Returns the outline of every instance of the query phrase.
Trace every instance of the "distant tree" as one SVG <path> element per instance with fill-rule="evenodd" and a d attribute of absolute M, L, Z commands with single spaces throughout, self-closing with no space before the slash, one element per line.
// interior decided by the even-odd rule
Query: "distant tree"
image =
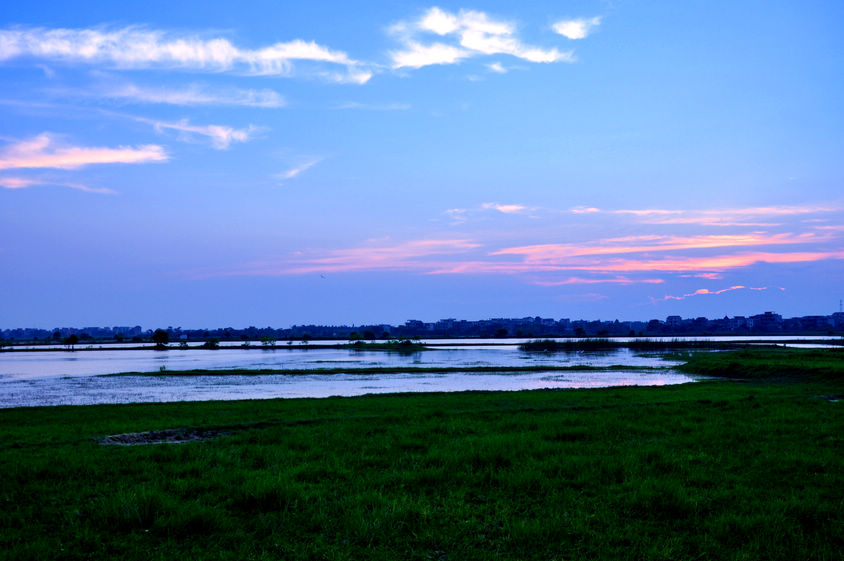
<path fill-rule="evenodd" d="M 79 337 L 75 334 L 71 334 L 63 340 L 64 344 L 68 346 L 71 349 L 73 349 L 73 346 L 79 342 Z"/>
<path fill-rule="evenodd" d="M 61 332 L 57 330 L 55 331 L 54 331 L 52 335 L 52 339 L 56 341 L 60 341 L 62 337 L 61 336 Z"/>
<path fill-rule="evenodd" d="M 115 335 L 114 338 L 116 342 L 121 343 L 124 341 L 124 335 L 119 333 Z"/>
<path fill-rule="evenodd" d="M 363 334 L 363 338 L 367 340 L 372 340 L 376 339 L 376 336 L 373 330 L 365 330 Z"/>
<path fill-rule="evenodd" d="M 503 328 L 498 328 L 494 333 L 494 337 L 497 338 L 502 338 L 507 337 L 508 333 L 507 329 Z"/>
<path fill-rule="evenodd" d="M 203 348 L 210 349 L 219 349 L 220 339 L 215 337 L 214 337 L 207 339 L 203 345 Z"/>
<path fill-rule="evenodd" d="M 169 333 L 162 329 L 156 329 L 152 335 L 152 340 L 156 345 L 156 347 L 162 348 L 166 346 L 169 341 Z"/>
<path fill-rule="evenodd" d="M 576 327 L 574 331 L 576 337 L 585 337 L 586 335 L 586 330 L 582 327 Z"/>
<path fill-rule="evenodd" d="M 356 331 L 354 331 L 349 334 L 349 340 L 352 341 L 357 341 L 362 339 L 363 337 L 361 334 Z"/>

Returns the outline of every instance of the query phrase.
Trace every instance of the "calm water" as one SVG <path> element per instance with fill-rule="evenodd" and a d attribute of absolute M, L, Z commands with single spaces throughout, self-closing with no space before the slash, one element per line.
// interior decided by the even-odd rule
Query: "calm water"
<path fill-rule="evenodd" d="M 560 366 L 581 365 L 601 367 L 615 365 L 640 366 L 665 366 L 664 362 L 656 358 L 639 355 L 627 349 L 621 349 L 610 352 L 538 353 L 526 353 L 519 351 L 517 345 L 495 346 L 474 345 L 466 347 L 439 348 L 409 355 L 376 351 L 358 351 L 343 349 L 285 349 L 275 350 L 223 348 L 217 350 L 175 349 L 160 351 L 147 350 L 83 351 L 55 351 L 8 353 L 0 353 L 0 379 L 27 379 L 51 377 L 88 376 L 125 372 L 158 372 L 163 368 L 169 371 L 200 369 L 296 369 L 309 370 L 317 368 L 350 369 L 369 367 L 425 367 L 522 366 L 547 365 Z"/>
<path fill-rule="evenodd" d="M 0 407 L 76 404 L 309 397 L 346 396 L 375 393 L 480 390 L 513 390 L 551 388 L 575 388 L 626 385 L 658 385 L 690 382 L 692 378 L 666 369 L 654 371 L 564 372 L 444 373 L 355 374 L 355 370 L 366 367 L 380 367 L 567 366 L 609 366 L 613 365 L 667 367 L 676 364 L 623 349 L 602 353 L 586 352 L 547 354 L 530 354 L 519 351 L 516 345 L 493 346 L 474 345 L 463 347 L 444 348 L 408 355 L 335 349 L 291 349 L 275 350 L 224 348 L 215 351 L 175 349 L 164 351 L 58 351 L 0 354 Z M 169 371 L 196 369 L 297 369 L 304 373 L 296 375 L 218 375 L 181 377 L 161 376 L 102 376 L 118 372 L 158 372 L 163 368 Z M 341 374 L 305 374 L 316 368 L 343 369 Z"/>

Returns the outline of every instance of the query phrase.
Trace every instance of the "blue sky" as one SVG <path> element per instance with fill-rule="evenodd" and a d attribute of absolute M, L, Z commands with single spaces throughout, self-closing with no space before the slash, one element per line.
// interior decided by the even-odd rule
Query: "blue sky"
<path fill-rule="evenodd" d="M 750 314 L 773 310 L 788 316 L 837 312 L 844 276 L 844 131 L 844 39 L 839 28 L 844 11 L 841 2 L 533 2 L 521 7 L 510 3 L 352 3 L 202 2 L 33 2 L 0 6 L 0 284 L 4 297 L 0 327 L 133 324 L 189 327 L 381 322 L 530 315 L 594 319 L 632 319 Z"/>

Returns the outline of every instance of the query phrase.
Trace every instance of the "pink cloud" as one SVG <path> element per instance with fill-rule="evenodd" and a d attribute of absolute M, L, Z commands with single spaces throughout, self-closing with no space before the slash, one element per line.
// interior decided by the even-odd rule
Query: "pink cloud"
<path fill-rule="evenodd" d="M 0 188 L 13 189 L 22 189 L 40 185 L 49 186 L 57 186 L 66 187 L 86 192 L 102 194 L 116 194 L 112 189 L 92 187 L 82 184 L 76 183 L 58 182 L 47 180 L 16 177 L 0 177 Z"/>
<path fill-rule="evenodd" d="M 749 266 L 758 263 L 786 263 L 805 262 L 844 258 L 844 252 L 810 252 L 778 253 L 757 252 L 732 255 L 726 255 L 703 257 L 685 257 L 657 260 L 633 260 L 617 259 L 600 264 L 568 267 L 574 269 L 600 271 L 623 271 L 627 272 L 642 271 L 669 271 L 676 272 L 699 271 L 718 271 Z"/>
<path fill-rule="evenodd" d="M 829 239 L 810 232 L 799 234 L 784 233 L 780 234 L 765 234 L 761 233 L 730 235 L 672 236 L 634 236 L 602 240 L 589 244 L 545 244 L 508 248 L 493 252 L 491 255 L 522 255 L 526 262 L 554 264 L 569 258 L 576 257 L 666 251 L 771 245 L 800 244 L 821 241 Z"/>
<path fill-rule="evenodd" d="M 334 250 L 329 251 L 321 256 L 305 258 L 299 252 L 291 259 L 281 261 L 253 263 L 236 270 L 223 273 L 225 275 L 289 275 L 315 273 L 356 272 L 398 270 L 428 272 L 431 268 L 443 265 L 442 256 L 461 254 L 480 247 L 477 243 L 463 239 L 440 239 L 438 240 L 416 240 L 389 246 L 371 246 Z M 436 256 L 433 260 L 427 259 Z"/>
<path fill-rule="evenodd" d="M 624 285 L 635 284 L 660 284 L 666 282 L 662 279 L 655 278 L 643 279 L 632 279 L 625 277 L 603 278 L 570 277 L 560 280 L 532 280 L 531 284 L 542 286 L 558 286 L 569 285 L 592 284 L 620 284 Z"/>
<path fill-rule="evenodd" d="M 509 214 L 512 213 L 517 213 L 526 210 L 527 206 L 516 204 L 482 203 L 482 209 L 487 210 L 496 210 L 500 212 Z"/>
<path fill-rule="evenodd" d="M 167 161 L 169 157 L 161 146 L 151 145 L 112 148 L 94 147 L 57 146 L 49 134 L 43 134 L 31 139 L 19 142 L 0 151 L 0 169 L 41 168 L 74 169 L 93 164 L 128 163 L 141 163 Z"/>
<path fill-rule="evenodd" d="M 771 206 L 717 209 L 685 210 L 663 209 L 654 208 L 646 209 L 628 209 L 606 210 L 593 207 L 574 207 L 568 211 L 574 214 L 597 213 L 635 216 L 643 223 L 649 224 L 672 225 L 735 226 L 762 226 L 773 225 L 769 222 L 760 222 L 760 219 L 782 218 L 801 215 L 837 212 L 842 210 L 840 206 L 832 205 L 794 205 L 790 206 Z"/>

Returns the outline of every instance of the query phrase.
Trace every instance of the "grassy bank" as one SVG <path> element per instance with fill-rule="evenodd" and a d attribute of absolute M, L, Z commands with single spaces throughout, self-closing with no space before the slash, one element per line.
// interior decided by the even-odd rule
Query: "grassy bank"
<path fill-rule="evenodd" d="M 758 356 L 755 379 L 645 388 L 498 393 L 420 394 L 347 398 L 71 407 L 0 410 L 0 557 L 19 559 L 675 559 L 841 559 L 844 548 L 844 422 L 839 356 L 825 351 L 820 355 Z M 695 357 L 688 368 L 729 375 L 729 362 L 748 365 L 754 357 L 722 355 L 720 367 Z M 148 442 L 163 434 L 199 439 L 181 444 L 106 445 L 101 442 Z M 765 362 L 802 364 L 802 374 L 774 368 L 766 380 Z"/>
<path fill-rule="evenodd" d="M 771 347 L 776 347 L 776 343 L 762 342 L 720 340 L 689 340 L 680 338 L 671 340 L 649 339 L 645 338 L 623 341 L 606 338 L 587 338 L 583 339 L 564 340 L 542 339 L 529 341 L 519 345 L 519 349 L 526 352 L 565 352 L 588 351 L 610 351 L 627 348 L 637 351 L 697 350 L 723 350 Z"/>

